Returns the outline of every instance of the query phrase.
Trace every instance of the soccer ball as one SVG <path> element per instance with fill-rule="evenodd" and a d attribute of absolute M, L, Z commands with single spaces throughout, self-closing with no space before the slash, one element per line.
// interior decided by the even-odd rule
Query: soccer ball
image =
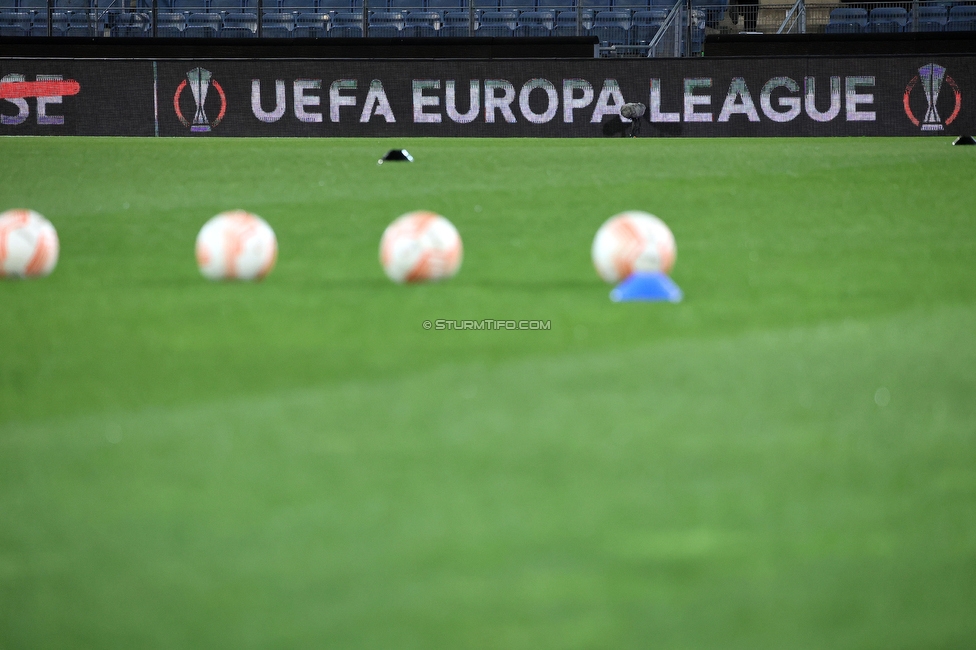
<path fill-rule="evenodd" d="M 0 277 L 41 277 L 49 275 L 55 268 L 59 255 L 59 240 L 55 229 L 51 223 L 36 211 L 25 209 L 12 209 L 0 214 Z"/>
<path fill-rule="evenodd" d="M 461 239 L 457 230 L 446 218 L 430 211 L 417 211 L 402 215 L 387 227 L 380 242 L 380 261 L 387 276 L 397 283 L 429 281 L 450 278 L 456 274 L 461 264 L 463 251 Z"/>
<path fill-rule="evenodd" d="M 676 244 L 673 234 L 664 222 L 656 216 L 640 211 L 626 211 L 613 216 L 600 227 L 594 239 L 591 252 L 593 263 L 600 277 L 608 283 L 619 282 L 635 272 L 657 272 L 670 273 L 676 258 Z"/>
<path fill-rule="evenodd" d="M 235 210 L 218 214 L 207 222 L 200 231 L 196 240 L 196 256 L 200 272 L 210 280 L 234 279 L 249 280 L 261 280 L 274 268 L 277 257 L 277 241 L 273 231 L 264 219 L 241 210 Z"/>

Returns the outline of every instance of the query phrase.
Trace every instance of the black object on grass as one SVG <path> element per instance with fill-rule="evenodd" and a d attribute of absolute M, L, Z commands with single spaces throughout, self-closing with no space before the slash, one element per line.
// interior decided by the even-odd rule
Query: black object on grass
<path fill-rule="evenodd" d="M 413 157 L 404 149 L 392 149 L 385 156 L 378 161 L 378 164 L 382 164 L 389 161 L 402 161 L 413 162 Z"/>
<path fill-rule="evenodd" d="M 964 135 L 957 138 L 952 144 L 955 145 L 976 145 L 976 140 L 970 135 Z"/>

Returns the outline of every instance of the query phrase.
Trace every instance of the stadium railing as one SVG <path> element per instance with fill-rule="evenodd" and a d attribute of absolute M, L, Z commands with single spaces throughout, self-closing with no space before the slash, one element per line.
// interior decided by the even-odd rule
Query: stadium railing
<path fill-rule="evenodd" d="M 804 0 L 797 0 L 787 13 L 776 33 L 781 34 L 801 34 L 806 32 L 806 6 Z"/>

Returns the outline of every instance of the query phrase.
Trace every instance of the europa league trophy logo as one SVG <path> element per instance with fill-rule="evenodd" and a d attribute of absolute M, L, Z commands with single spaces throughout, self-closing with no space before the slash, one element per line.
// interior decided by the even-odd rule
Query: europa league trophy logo
<path fill-rule="evenodd" d="M 942 131 L 954 122 L 959 115 L 961 107 L 961 89 L 952 76 L 946 74 L 946 68 L 934 63 L 930 63 L 918 68 L 918 74 L 911 79 L 905 89 L 903 97 L 904 112 L 912 124 L 924 131 Z M 954 106 L 948 117 L 943 120 L 937 109 L 937 101 L 945 83 L 954 96 Z M 912 94 L 916 86 L 920 86 L 927 102 L 927 108 L 921 121 L 915 114 L 912 108 Z M 943 102 L 944 111 L 947 102 Z"/>
<path fill-rule="evenodd" d="M 192 95 L 196 104 L 196 110 L 191 123 L 191 132 L 209 132 L 211 128 L 209 121 L 204 110 L 204 106 L 210 85 L 211 77 L 211 72 L 202 68 L 197 67 L 187 73 L 187 77 Z M 941 76 L 939 82 L 941 85 Z M 934 109 L 930 108 L 930 112 Z"/>
<path fill-rule="evenodd" d="M 945 68 L 936 64 L 927 64 L 919 69 L 921 84 L 928 103 L 928 107 L 921 126 L 921 130 L 943 130 L 942 121 L 937 111 L 936 103 L 942 86 L 945 73 Z"/>
<path fill-rule="evenodd" d="M 173 98 L 173 107 L 179 121 L 193 133 L 208 133 L 221 122 L 227 113 L 227 100 L 224 90 L 209 70 L 198 67 L 188 72 L 177 88 Z M 195 108 L 192 120 L 188 120 L 184 114 L 181 105 L 181 98 L 184 91 L 188 86 L 195 103 Z M 205 106 L 211 87 L 215 91 L 219 102 L 219 111 L 217 117 L 212 120 L 208 117 L 205 111 Z"/>

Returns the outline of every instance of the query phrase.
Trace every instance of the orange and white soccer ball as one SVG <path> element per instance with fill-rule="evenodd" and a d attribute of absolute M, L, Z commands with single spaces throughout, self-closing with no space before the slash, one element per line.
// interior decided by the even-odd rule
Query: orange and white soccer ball
<path fill-rule="evenodd" d="M 640 211 L 626 211 L 613 216 L 600 227 L 594 239 L 591 252 L 593 263 L 600 277 L 608 283 L 617 283 L 636 272 L 670 272 L 676 260 L 676 244 L 673 234 L 665 223 L 654 215 Z"/>
<path fill-rule="evenodd" d="M 458 232 L 451 222 L 442 216 L 430 211 L 417 211 L 402 215 L 387 227 L 382 236 L 380 246 L 380 261 L 387 276 L 397 283 L 441 280 L 454 276 L 460 268 L 463 254 L 462 242 Z"/>
<path fill-rule="evenodd" d="M 51 223 L 36 211 L 25 209 L 12 209 L 0 214 L 0 277 L 41 277 L 49 275 L 55 267 L 59 256 L 59 240 L 55 229 Z"/>
<path fill-rule="evenodd" d="M 269 224 L 259 217 L 242 210 L 235 210 L 221 213 L 212 218 L 203 226 L 196 240 L 196 257 L 200 271 L 207 278 L 213 280 L 235 279 L 246 280 L 261 280 L 272 270 L 276 262 L 278 249 L 275 235 Z"/>

